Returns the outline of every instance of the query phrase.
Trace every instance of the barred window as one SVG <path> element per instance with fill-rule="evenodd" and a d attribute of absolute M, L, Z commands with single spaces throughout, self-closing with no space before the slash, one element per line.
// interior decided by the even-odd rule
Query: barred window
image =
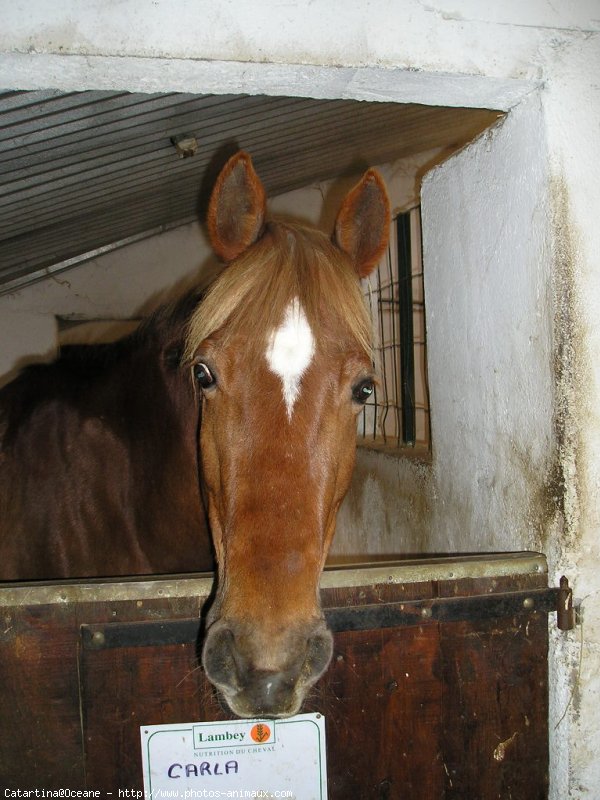
<path fill-rule="evenodd" d="M 420 206 L 396 215 L 392 222 L 389 247 L 377 270 L 364 283 L 364 289 L 373 324 L 374 364 L 378 380 L 376 390 L 359 418 L 358 436 L 360 445 L 383 447 L 387 450 L 405 451 L 408 447 L 421 452 L 430 450 L 430 423 L 427 370 L 425 315 L 422 257 Z"/>

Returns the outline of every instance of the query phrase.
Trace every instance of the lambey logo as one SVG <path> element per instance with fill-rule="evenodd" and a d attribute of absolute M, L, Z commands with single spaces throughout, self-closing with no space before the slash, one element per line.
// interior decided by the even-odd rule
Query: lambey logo
<path fill-rule="evenodd" d="M 209 727 L 199 726 L 194 726 L 194 748 L 223 748 L 234 745 L 239 745 L 246 747 L 255 744 L 263 745 L 274 742 L 274 729 L 263 721 L 241 725 L 213 726 Z"/>
<path fill-rule="evenodd" d="M 244 732 L 237 732 L 233 733 L 229 731 L 225 731 L 224 733 L 207 733 L 199 732 L 197 735 L 197 741 L 201 743 L 228 743 L 239 742 L 243 740 L 244 736 Z"/>
<path fill-rule="evenodd" d="M 269 740 L 271 733 L 269 726 L 263 723 L 258 723 L 251 728 L 250 735 L 253 740 L 258 743 L 263 743 Z"/>

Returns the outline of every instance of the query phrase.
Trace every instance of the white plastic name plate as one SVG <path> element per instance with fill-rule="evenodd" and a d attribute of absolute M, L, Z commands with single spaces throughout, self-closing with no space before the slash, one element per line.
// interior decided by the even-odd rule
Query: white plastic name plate
<path fill-rule="evenodd" d="M 158 800 L 165 798 L 187 800 L 206 797 L 219 798 L 235 797 L 292 798 L 299 800 L 327 800 L 325 734 L 324 716 L 318 714 L 304 714 L 280 720 L 244 720 L 147 726 L 141 726 L 141 737 L 145 796 Z"/>

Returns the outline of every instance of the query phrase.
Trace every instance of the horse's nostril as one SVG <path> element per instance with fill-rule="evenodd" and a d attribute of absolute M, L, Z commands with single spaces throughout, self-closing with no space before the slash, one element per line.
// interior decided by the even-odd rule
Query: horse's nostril
<path fill-rule="evenodd" d="M 331 659 L 333 648 L 333 638 L 331 633 L 327 628 L 323 627 L 320 631 L 311 637 L 308 642 L 307 651 L 304 666 L 304 671 L 311 682 L 315 681 L 321 676 L 328 666 Z"/>
<path fill-rule="evenodd" d="M 202 659 L 204 668 L 209 680 L 219 685 L 227 685 L 234 689 L 239 688 L 240 680 L 240 673 L 242 666 L 239 662 L 241 657 L 236 651 L 233 632 L 228 627 L 222 627 L 215 629 L 209 629 L 204 646 Z"/>

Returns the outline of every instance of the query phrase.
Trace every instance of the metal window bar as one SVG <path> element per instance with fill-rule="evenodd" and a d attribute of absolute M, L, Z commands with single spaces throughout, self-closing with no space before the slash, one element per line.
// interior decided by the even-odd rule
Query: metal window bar
<path fill-rule="evenodd" d="M 400 449 L 416 446 L 430 448 L 429 410 L 425 329 L 425 312 L 421 247 L 420 209 L 416 207 L 397 216 L 392 224 L 389 249 L 374 276 L 365 283 L 365 293 L 373 324 L 375 370 L 379 378 L 379 385 L 359 418 L 359 443 L 375 442 Z"/>
<path fill-rule="evenodd" d="M 402 444 L 414 446 L 416 422 L 415 413 L 415 386 L 412 276 L 410 214 L 399 214 L 396 220 L 397 230 L 398 273 L 398 310 L 400 333 L 401 413 Z"/>

